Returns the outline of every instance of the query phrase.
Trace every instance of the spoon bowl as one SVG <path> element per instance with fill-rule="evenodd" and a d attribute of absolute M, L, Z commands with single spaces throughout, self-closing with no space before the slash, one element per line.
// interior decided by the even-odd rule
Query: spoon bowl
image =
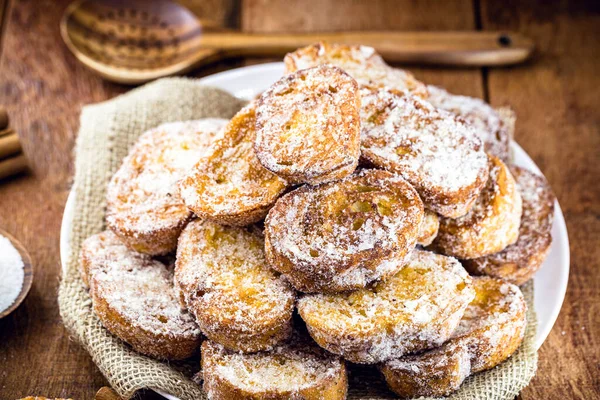
<path fill-rule="evenodd" d="M 32 285 L 33 277 L 33 270 L 31 258 L 29 254 L 21 243 L 13 237 L 4 231 L 0 229 L 0 235 L 4 236 L 9 239 L 9 240 L 19 253 L 23 261 L 24 267 L 24 278 L 21 290 L 14 303 L 4 310 L 0 310 L 0 319 L 4 318 L 17 309 L 24 300 L 29 292 Z"/>
<path fill-rule="evenodd" d="M 279 56 L 304 46 L 321 41 L 372 46 L 387 59 L 394 62 L 471 66 L 486 66 L 514 64 L 525 60 L 533 49 L 533 43 L 519 34 L 502 32 L 400 32 L 392 31 L 370 32 L 335 32 L 304 34 L 252 34 L 225 30 L 206 20 L 200 20 L 186 8 L 170 0 L 132 0 L 125 2 L 118 0 L 78 0 L 67 8 L 61 22 L 61 34 L 68 47 L 81 62 L 108 80 L 129 84 L 141 83 L 161 77 L 184 73 L 196 67 L 227 57 L 244 55 L 261 56 Z"/>

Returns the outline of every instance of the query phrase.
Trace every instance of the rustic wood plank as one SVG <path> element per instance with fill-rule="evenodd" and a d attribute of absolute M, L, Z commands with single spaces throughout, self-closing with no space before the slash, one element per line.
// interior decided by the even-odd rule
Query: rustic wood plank
<path fill-rule="evenodd" d="M 326 32 L 346 30 L 397 30 L 401 31 L 422 30 L 475 30 L 475 14 L 472 1 L 459 1 L 441 2 L 432 0 L 415 2 L 407 0 L 341 1 L 324 1 L 314 0 L 289 2 L 284 0 L 243 0 L 241 6 L 241 29 L 247 32 L 275 33 L 280 32 Z M 417 68 L 412 66 L 408 68 L 415 73 L 418 78 L 430 83 L 440 85 L 456 93 L 482 97 L 483 91 L 480 69 L 461 69 Z M 248 63 L 266 62 L 264 59 L 252 59 Z"/>
<path fill-rule="evenodd" d="M 491 70 L 488 77 L 490 101 L 495 105 L 511 104 L 518 113 L 516 139 L 533 158 L 545 174 L 557 195 L 565 214 L 570 238 L 571 254 L 571 270 L 568 291 L 560 316 L 549 337 L 540 350 L 538 372 L 531 385 L 522 392 L 522 399 L 585 399 L 600 398 L 599 364 L 600 356 L 600 343 L 597 336 L 600 330 L 600 247 L 597 242 L 600 231 L 600 188 L 597 181 L 600 174 L 600 119 L 597 108 L 600 103 L 598 64 L 600 25 L 600 9 L 597 2 L 551 2 L 515 1 L 505 2 L 483 1 L 482 6 L 482 25 L 484 29 L 514 29 L 534 38 L 538 47 L 536 57 L 525 66 Z"/>

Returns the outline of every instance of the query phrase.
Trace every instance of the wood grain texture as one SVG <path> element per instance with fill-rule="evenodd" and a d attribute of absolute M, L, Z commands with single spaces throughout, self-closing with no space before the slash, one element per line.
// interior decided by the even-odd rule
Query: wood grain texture
<path fill-rule="evenodd" d="M 313 0 L 292 2 L 280 0 L 180 0 L 197 15 L 251 32 L 297 32 L 381 29 L 413 30 L 512 29 L 529 35 L 536 40 L 539 50 L 534 60 L 523 66 L 485 71 L 472 69 L 410 68 L 421 80 L 443 86 L 452 92 L 480 97 L 487 94 L 494 105 L 512 104 L 518 114 L 517 139 L 546 173 L 564 209 L 571 239 L 572 269 L 568 293 L 560 318 L 541 351 L 538 375 L 520 397 L 527 399 L 600 398 L 600 344 L 596 336 L 600 329 L 599 312 L 600 204 L 598 159 L 600 155 L 598 65 L 600 17 L 597 2 L 557 2 L 553 5 L 529 2 L 455 1 L 451 2 L 394 0 L 357 1 Z M 78 115 L 83 104 L 105 100 L 125 91 L 126 87 L 104 82 L 78 63 L 62 43 L 57 25 L 69 0 L 11 0 L 5 12 L 5 25 L 0 43 L 0 104 L 6 105 L 31 166 L 29 174 L 0 183 L 0 226 L 21 241 L 32 256 L 35 276 L 30 294 L 18 310 L 0 321 L 0 398 L 12 399 L 32 395 L 91 399 L 105 381 L 85 351 L 69 338 L 60 321 L 56 299 L 60 263 L 58 246 L 60 222 L 73 171 L 71 153 L 78 126 Z M 196 71 L 191 76 L 201 76 L 241 65 L 242 61 L 229 61 Z M 142 398 L 157 398 L 146 393 Z"/>
<path fill-rule="evenodd" d="M 536 57 L 526 67 L 490 70 L 488 77 L 489 99 L 494 105 L 511 104 L 517 113 L 516 139 L 540 167 L 549 181 L 563 209 L 569 234 L 571 255 L 571 270 L 566 298 L 558 320 L 539 354 L 539 369 L 530 386 L 521 395 L 523 399 L 600 399 L 600 288 L 600 223 L 600 187 L 597 182 L 600 175 L 600 116 L 598 112 L 600 100 L 598 68 L 599 68 L 600 7 L 580 2 L 560 2 L 540 3 L 517 1 L 504 2 L 484 1 L 482 5 L 482 28 L 487 29 L 515 29 L 531 37 L 536 41 L 538 49 Z"/>

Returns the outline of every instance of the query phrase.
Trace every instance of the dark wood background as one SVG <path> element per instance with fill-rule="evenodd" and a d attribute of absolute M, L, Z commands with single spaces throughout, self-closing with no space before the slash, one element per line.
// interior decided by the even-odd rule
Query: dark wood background
<path fill-rule="evenodd" d="M 330 31 L 343 29 L 438 30 L 515 30 L 532 37 L 538 46 L 536 56 L 527 64 L 510 68 L 474 69 L 410 68 L 424 81 L 444 86 L 453 92 L 484 98 L 495 106 L 511 104 L 518 114 L 516 139 L 540 166 L 555 190 L 566 217 L 571 246 L 571 273 L 567 295 L 560 317 L 541 349 L 538 374 L 520 396 L 524 399 L 600 399 L 600 240 L 600 127 L 600 1 L 507 1 L 479 0 L 455 1 L 355 1 L 313 0 L 292 2 L 281 0 L 185 0 L 185 4 L 197 14 L 249 32 Z M 31 164 L 31 173 L 0 183 L 0 227 L 17 237 L 30 251 L 36 272 L 33 287 L 25 303 L 12 315 L 0 321 L 0 399 L 13 399 L 29 395 L 90 399 L 105 382 L 89 356 L 67 334 L 60 321 L 56 297 L 60 271 L 59 227 L 73 172 L 72 150 L 78 127 L 78 115 L 83 105 L 108 99 L 130 88 L 105 82 L 79 64 L 64 46 L 59 34 L 59 20 L 69 0 L 0 0 L 0 104 L 7 106 Z M 200 76 L 262 60 L 231 60 L 194 72 L 192 76 Z"/>

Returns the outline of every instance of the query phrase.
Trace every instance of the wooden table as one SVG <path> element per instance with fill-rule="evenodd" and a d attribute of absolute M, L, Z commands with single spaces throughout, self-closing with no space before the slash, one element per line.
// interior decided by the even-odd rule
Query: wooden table
<path fill-rule="evenodd" d="M 198 14 L 250 32 L 308 31 L 350 29 L 447 30 L 517 30 L 535 39 L 538 49 L 536 56 L 524 66 L 496 69 L 468 69 L 412 68 L 419 79 L 446 87 L 453 92 L 485 98 L 494 106 L 512 104 L 518 115 L 516 138 L 544 172 L 558 196 L 567 221 L 571 245 L 571 274 L 567 295 L 559 319 L 541 350 L 538 374 L 520 396 L 524 399 L 600 398 L 600 242 L 600 112 L 600 9 L 597 2 L 549 2 L 476 0 L 460 1 L 362 1 L 309 0 L 290 5 L 286 0 L 197 0 L 184 2 Z M 72 149 L 78 128 L 78 115 L 83 105 L 108 99 L 129 89 L 100 79 L 80 65 L 61 42 L 58 23 L 68 1 L 0 0 L 1 41 L 0 54 L 0 104 L 6 105 L 31 163 L 31 173 L 0 183 L 0 226 L 23 242 L 34 259 L 35 273 L 34 285 L 25 303 L 12 315 L 0 321 L 0 399 L 12 399 L 30 395 L 92 399 L 95 392 L 106 383 L 86 352 L 68 336 L 61 323 L 56 298 L 60 270 L 59 247 L 60 220 L 73 175 Z M 194 72 L 196 77 L 258 60 L 233 60 Z"/>

